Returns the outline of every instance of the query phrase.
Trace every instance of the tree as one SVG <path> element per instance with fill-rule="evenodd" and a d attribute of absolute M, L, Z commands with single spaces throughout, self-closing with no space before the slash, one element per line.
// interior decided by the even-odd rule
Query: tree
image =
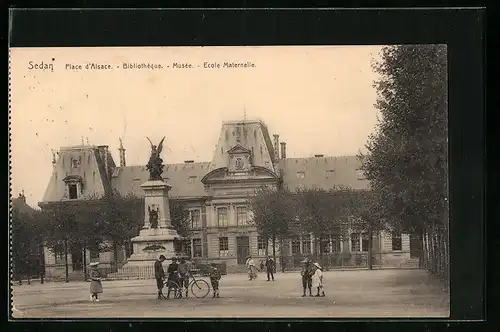
<path fill-rule="evenodd" d="M 280 190 L 276 190 L 266 187 L 262 187 L 256 191 L 255 195 L 248 198 L 249 208 L 253 215 L 251 223 L 256 226 L 259 234 L 263 237 L 265 242 L 272 241 L 273 258 L 276 262 L 276 243 L 279 239 L 281 245 L 283 240 L 289 238 L 293 231 L 293 225 L 296 215 L 294 212 L 294 205 L 292 193 L 285 189 Z"/>
<path fill-rule="evenodd" d="M 370 183 L 383 215 L 392 227 L 410 233 L 419 233 L 423 240 L 428 233 L 436 241 L 447 245 L 448 214 L 447 161 L 447 76 L 446 47 L 442 45 L 406 45 L 383 47 L 381 61 L 374 64 L 374 69 L 380 76 L 380 80 L 375 83 L 378 95 L 376 106 L 380 113 L 380 117 L 376 132 L 369 139 L 367 145 L 368 153 L 360 156 L 363 164 L 362 169 Z M 448 269 L 430 271 L 443 277 Z"/>
<path fill-rule="evenodd" d="M 69 249 L 73 246 L 77 246 L 85 240 L 85 236 L 88 231 L 81 223 L 81 221 L 84 215 L 78 214 L 78 202 L 62 201 L 55 204 L 45 207 L 43 214 L 47 224 L 44 234 L 45 245 L 54 253 L 63 253 L 65 261 L 65 270 L 66 282 L 69 282 L 68 257 Z"/>
<path fill-rule="evenodd" d="M 102 222 L 102 234 L 103 236 L 101 248 L 102 251 L 107 251 L 111 249 L 114 253 L 115 264 L 118 263 L 117 258 L 118 248 L 122 246 L 127 246 L 132 238 L 138 235 L 140 230 L 144 224 L 144 200 L 130 193 L 122 196 L 119 192 L 115 191 L 112 194 L 102 197 L 98 205 L 97 220 Z"/>
<path fill-rule="evenodd" d="M 41 222 L 40 212 L 35 210 L 29 211 L 23 211 L 14 205 L 12 212 L 11 229 L 12 233 L 11 244 L 11 249 L 14 277 L 21 279 L 23 275 L 27 276 L 29 284 L 30 278 L 34 272 L 38 273 L 42 271 L 34 271 L 33 266 L 43 267 L 43 255 L 41 255 L 40 248 L 43 242 L 42 233 L 43 226 Z"/>
<path fill-rule="evenodd" d="M 170 200 L 169 204 L 170 206 L 170 214 L 172 227 L 175 229 L 181 238 L 180 241 L 176 241 L 175 247 L 178 252 L 184 251 L 188 241 L 191 236 L 191 221 L 189 211 L 187 210 L 185 202 L 181 200 Z"/>
<path fill-rule="evenodd" d="M 347 189 L 342 187 L 336 187 L 328 191 L 321 189 L 299 189 L 296 194 L 298 201 L 297 209 L 300 222 L 300 233 L 304 234 L 312 234 L 314 242 L 314 256 L 320 258 L 323 254 L 319 244 L 326 240 L 331 236 L 342 237 L 346 229 L 345 224 L 346 211 L 345 206 L 346 195 L 345 194 Z"/>
<path fill-rule="evenodd" d="M 355 231 L 361 233 L 368 233 L 368 269 L 373 269 L 373 235 L 379 233 L 387 228 L 386 226 L 384 217 L 382 213 L 383 205 L 381 205 L 381 200 L 376 198 L 375 196 L 377 192 L 366 190 L 351 190 L 347 192 L 347 203 L 345 206 L 350 215 L 354 217 L 351 221 L 350 228 Z"/>

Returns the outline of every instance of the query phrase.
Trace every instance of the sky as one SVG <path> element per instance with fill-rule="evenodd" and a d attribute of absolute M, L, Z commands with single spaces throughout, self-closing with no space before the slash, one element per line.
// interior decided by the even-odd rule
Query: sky
<path fill-rule="evenodd" d="M 378 78 L 371 68 L 371 63 L 379 58 L 381 46 L 303 46 L 281 47 L 190 47 L 120 48 L 10 48 L 11 116 L 11 190 L 15 198 L 23 189 L 29 205 L 36 206 L 42 198 L 52 171 L 52 151 L 61 147 L 85 144 L 108 145 L 117 164 L 119 163 L 118 150 L 120 136 L 126 150 L 127 165 L 142 165 L 147 163 L 150 148 L 147 136 L 155 143 L 166 135 L 163 157 L 165 163 L 181 163 L 185 160 L 211 161 L 223 121 L 247 119 L 260 119 L 267 124 L 270 134 L 280 134 L 280 140 L 287 143 L 287 157 L 305 157 L 321 154 L 328 156 L 354 155 L 363 150 L 370 134 L 374 132 L 378 113 L 374 106 L 377 95 L 372 83 Z M 146 63 L 161 65 L 163 69 L 123 69 L 123 63 Z M 256 66 L 244 68 L 223 68 L 224 62 L 251 63 Z M 89 63 L 110 64 L 112 69 L 84 69 Z M 174 63 L 191 64 L 192 68 L 173 68 Z M 221 68 L 204 68 L 206 63 L 220 63 Z M 68 65 L 82 65 L 82 69 L 72 69 Z"/>

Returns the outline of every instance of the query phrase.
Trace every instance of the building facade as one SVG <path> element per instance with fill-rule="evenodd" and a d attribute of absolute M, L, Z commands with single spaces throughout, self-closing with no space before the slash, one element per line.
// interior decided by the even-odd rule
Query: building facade
<path fill-rule="evenodd" d="M 170 198 L 184 201 L 191 217 L 192 237 L 186 251 L 193 257 L 215 262 L 225 262 L 230 272 L 244 265 L 246 256 L 253 255 L 257 260 L 265 258 L 267 245 L 250 223 L 252 216 L 247 205 L 248 197 L 264 185 L 273 188 L 284 186 L 291 190 L 298 188 L 322 188 L 327 189 L 340 185 L 362 190 L 368 189 L 368 183 L 359 170 L 360 165 L 356 156 L 330 157 L 319 155 L 308 158 L 286 158 L 286 142 L 279 142 L 279 135 L 270 136 L 267 126 L 261 121 L 224 121 L 211 163 L 188 160 L 180 164 L 166 164 L 162 176 L 171 187 Z M 53 160 L 53 172 L 40 207 L 55 204 L 63 200 L 85 200 L 115 190 L 124 195 L 131 193 L 142 198 L 143 193 L 140 185 L 148 179 L 149 174 L 145 166 L 127 166 L 125 151 L 120 141 L 119 153 L 120 161 L 117 167 L 107 146 L 81 146 L 62 148 Z M 373 242 L 375 252 L 384 253 L 385 262 L 399 262 L 409 258 L 409 239 L 407 235 L 394 236 L 381 232 Z M 340 242 L 332 238 L 322 250 L 325 254 L 367 252 L 365 234 L 353 234 Z M 314 252 L 312 238 L 303 237 L 284 244 L 277 252 L 283 256 L 303 256 Z M 103 262 L 112 260 L 114 255 L 120 255 L 119 260 L 126 260 L 125 253 L 87 253 L 72 255 L 70 262 L 75 271 L 81 267 L 75 261 L 88 261 L 99 258 Z M 46 264 L 56 266 L 65 258 L 46 252 Z M 55 269 L 49 273 L 60 273 Z"/>

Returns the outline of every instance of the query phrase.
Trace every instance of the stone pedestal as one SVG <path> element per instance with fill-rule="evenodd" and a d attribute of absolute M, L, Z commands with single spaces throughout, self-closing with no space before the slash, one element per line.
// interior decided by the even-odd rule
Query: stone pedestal
<path fill-rule="evenodd" d="M 141 185 L 145 193 L 145 223 L 138 236 L 132 239 L 134 253 L 127 259 L 126 267 L 142 266 L 146 265 L 151 266 L 158 257 L 163 254 L 169 260 L 176 255 L 174 248 L 174 239 L 179 236 L 171 224 L 168 191 L 172 188 L 168 184 L 161 180 L 150 180 Z M 156 228 L 152 228 L 149 209 L 158 211 L 158 222 Z"/>

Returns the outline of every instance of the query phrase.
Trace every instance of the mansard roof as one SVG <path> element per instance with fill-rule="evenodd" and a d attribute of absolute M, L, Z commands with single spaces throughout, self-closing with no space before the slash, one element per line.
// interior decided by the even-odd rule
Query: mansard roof
<path fill-rule="evenodd" d="M 202 197 L 207 195 L 205 188 L 201 180 L 205 174 L 209 172 L 210 162 L 192 162 L 194 163 L 172 164 L 168 164 L 164 166 L 164 170 L 162 176 L 167 183 L 172 187 L 169 194 L 171 198 L 175 198 Z M 112 177 L 112 185 L 114 189 L 124 195 L 131 193 L 139 197 L 143 197 L 144 193 L 140 185 L 148 180 L 149 173 L 145 166 L 125 166 L 115 168 Z"/>
<path fill-rule="evenodd" d="M 273 161 L 274 157 L 274 150 L 267 127 L 262 121 L 254 120 L 244 120 L 240 121 L 231 121 L 223 123 L 218 141 L 210 167 L 211 171 L 228 165 L 230 151 L 237 146 L 244 148 L 252 153 L 252 162 L 253 166 L 258 166 L 267 168 L 275 173 Z"/>
<path fill-rule="evenodd" d="M 292 190 L 299 188 L 317 188 L 330 189 L 336 186 L 348 186 L 354 189 L 368 189 L 368 181 L 360 177 L 359 167 L 362 165 L 356 156 L 296 158 L 286 158 L 275 161 L 274 149 L 266 126 L 262 121 L 247 120 L 224 122 L 212 162 L 194 162 L 165 165 L 162 176 L 171 187 L 170 198 L 199 198 L 209 195 L 201 180 L 213 171 L 227 168 L 231 153 L 243 152 L 250 153 L 252 157 L 252 170 L 264 170 L 282 177 L 282 184 Z M 106 146 L 79 146 L 75 147 L 61 148 L 58 159 L 54 166 L 53 173 L 42 202 L 60 201 L 65 194 L 65 184 L 63 179 L 68 176 L 78 176 L 82 178 L 84 196 L 101 195 L 110 190 L 116 190 L 124 195 L 131 193 L 141 197 L 145 194 L 140 186 L 148 180 L 149 174 L 145 166 L 128 166 L 116 167 L 112 157 Z M 77 157 L 79 167 L 71 169 L 71 161 Z"/>
<path fill-rule="evenodd" d="M 58 157 L 53 166 L 52 174 L 43 197 L 42 202 L 56 202 L 65 198 L 66 191 L 64 179 L 80 179 L 84 183 L 82 195 L 91 197 L 97 195 L 103 195 L 106 191 L 111 189 L 109 183 L 109 176 L 106 171 L 110 172 L 115 166 L 111 153 L 107 150 L 107 146 L 82 145 L 71 147 L 62 147 L 58 153 Z M 77 160 L 77 167 L 72 167 L 72 160 Z"/>
<path fill-rule="evenodd" d="M 356 189 L 368 189 L 369 181 L 364 179 L 359 169 L 361 164 L 356 156 L 343 156 L 339 157 L 322 157 L 300 158 L 292 158 L 280 159 L 279 165 L 283 179 L 283 185 L 287 186 L 291 191 L 297 188 L 318 188 L 329 189 L 338 186 L 347 186 Z"/>

